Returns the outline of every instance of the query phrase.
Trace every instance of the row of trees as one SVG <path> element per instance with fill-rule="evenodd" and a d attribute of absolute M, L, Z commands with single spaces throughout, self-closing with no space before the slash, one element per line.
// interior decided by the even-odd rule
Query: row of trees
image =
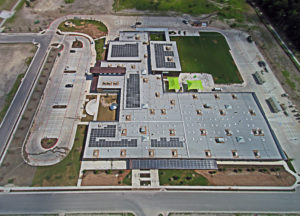
<path fill-rule="evenodd" d="M 300 0 L 254 0 L 256 3 L 276 26 L 283 30 L 293 43 L 298 50 L 300 50 Z"/>

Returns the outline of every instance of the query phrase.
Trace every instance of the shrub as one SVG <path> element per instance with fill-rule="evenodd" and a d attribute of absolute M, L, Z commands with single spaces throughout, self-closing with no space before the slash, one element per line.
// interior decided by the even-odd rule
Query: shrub
<path fill-rule="evenodd" d="M 8 183 L 11 184 L 13 183 L 15 179 L 13 178 L 9 179 L 8 178 Z"/>
<path fill-rule="evenodd" d="M 174 181 L 175 180 L 178 180 L 179 178 L 179 176 L 173 176 Z"/>

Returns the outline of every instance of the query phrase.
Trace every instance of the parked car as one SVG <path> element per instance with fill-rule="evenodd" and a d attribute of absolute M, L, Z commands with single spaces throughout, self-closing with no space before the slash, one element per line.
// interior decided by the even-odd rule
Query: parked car
<path fill-rule="evenodd" d="M 73 84 L 66 84 L 65 87 L 68 88 L 72 88 L 73 86 Z"/>
<path fill-rule="evenodd" d="M 187 20 L 183 20 L 181 21 L 185 24 L 188 24 L 188 21 Z"/>
<path fill-rule="evenodd" d="M 75 53 L 77 51 L 75 50 L 70 50 L 70 53 Z"/>
<path fill-rule="evenodd" d="M 265 67 L 266 65 L 264 61 L 258 61 L 258 65 L 261 67 Z"/>
<path fill-rule="evenodd" d="M 212 91 L 222 91 L 222 88 L 216 88 L 218 87 L 214 88 L 213 87 Z"/>

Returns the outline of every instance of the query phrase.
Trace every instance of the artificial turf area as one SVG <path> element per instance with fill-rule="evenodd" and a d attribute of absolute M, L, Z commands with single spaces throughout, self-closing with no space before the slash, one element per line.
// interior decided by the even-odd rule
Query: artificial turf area
<path fill-rule="evenodd" d="M 216 84 L 241 83 L 243 82 L 242 78 L 239 72 L 229 51 L 229 47 L 227 43 L 225 38 L 220 33 L 210 32 L 201 32 L 199 38 L 198 36 L 192 37 L 179 37 L 177 36 L 171 37 L 171 40 L 176 41 L 179 54 L 182 72 L 193 73 L 207 73 L 212 75 Z"/>

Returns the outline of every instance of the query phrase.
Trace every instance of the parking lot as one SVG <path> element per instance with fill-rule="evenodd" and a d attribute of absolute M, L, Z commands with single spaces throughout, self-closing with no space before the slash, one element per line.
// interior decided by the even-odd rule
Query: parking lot
<path fill-rule="evenodd" d="M 84 44 L 83 48 L 71 48 L 72 43 L 76 38 L 72 36 L 67 36 L 63 42 L 64 48 L 54 67 L 46 88 L 42 102 L 40 106 L 33 125 L 31 131 L 30 135 L 26 144 L 26 151 L 30 160 L 30 164 L 35 165 L 50 165 L 59 162 L 68 152 L 72 148 L 76 127 L 73 126 L 80 120 L 81 105 L 84 99 L 83 95 L 85 90 L 86 82 L 85 72 L 89 67 L 91 58 L 90 53 L 90 42 L 84 38 L 78 37 Z M 58 138 L 58 142 L 56 144 L 51 150 L 42 148 L 41 144 L 41 139 L 46 137 L 49 138 Z M 74 51 L 70 52 L 70 50 L 76 50 Z"/>

